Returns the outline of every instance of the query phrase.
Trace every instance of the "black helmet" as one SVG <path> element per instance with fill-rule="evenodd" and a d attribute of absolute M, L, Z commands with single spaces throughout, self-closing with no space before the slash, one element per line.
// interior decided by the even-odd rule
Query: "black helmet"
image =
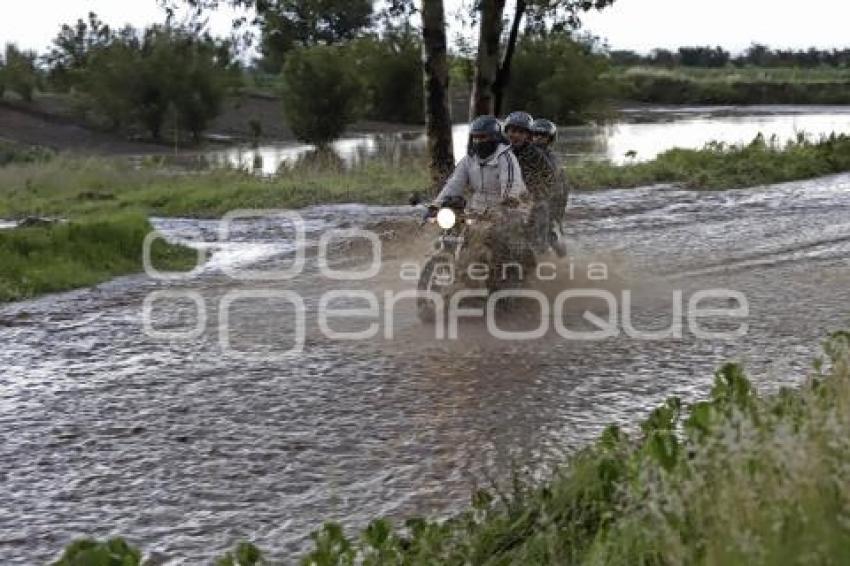
<path fill-rule="evenodd" d="M 525 112 L 520 111 L 516 111 L 509 114 L 505 120 L 505 128 L 511 127 L 520 128 L 531 132 L 533 121 L 534 121 L 531 115 Z"/>
<path fill-rule="evenodd" d="M 475 118 L 470 125 L 470 136 L 482 137 L 486 135 L 490 139 L 496 139 L 501 140 L 502 134 L 502 128 L 500 122 L 494 116 L 488 115 L 483 115 Z"/>
<path fill-rule="evenodd" d="M 473 120 L 470 126 L 469 139 L 467 151 L 469 155 L 475 155 L 483 159 L 488 157 L 494 153 L 503 140 L 501 123 L 494 116 L 488 115 L 484 115 L 478 117 Z"/>
<path fill-rule="evenodd" d="M 550 143 L 554 141 L 557 137 L 557 126 L 552 121 L 545 119 L 537 119 L 533 122 L 531 130 L 533 134 L 538 135 L 545 136 L 549 138 Z"/>

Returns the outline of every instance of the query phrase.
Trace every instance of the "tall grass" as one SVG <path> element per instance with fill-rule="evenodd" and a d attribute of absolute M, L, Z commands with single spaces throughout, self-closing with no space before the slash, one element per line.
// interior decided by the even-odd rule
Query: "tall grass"
<path fill-rule="evenodd" d="M 0 169 L 0 218 L 20 217 L 32 214 L 74 216 L 134 209 L 152 215 L 173 216 L 215 217 L 237 208 L 293 208 L 327 202 L 404 203 L 413 191 L 427 187 L 427 170 L 425 164 L 413 159 L 392 164 L 382 161 L 368 161 L 349 170 L 335 167 L 320 167 L 308 164 L 292 169 L 283 169 L 275 178 L 262 178 L 241 170 L 221 169 L 192 173 L 155 166 L 135 166 L 123 160 L 60 157 L 47 163 L 11 165 Z"/>
<path fill-rule="evenodd" d="M 30 163 L 47 161 L 52 158 L 54 154 L 51 150 L 37 146 L 29 146 L 6 141 L 0 138 L 0 167 L 13 163 Z"/>
<path fill-rule="evenodd" d="M 335 523 L 327 523 L 313 534 L 314 549 L 302 559 L 302 564 L 319 566 L 346 565 L 484 564 L 699 565 L 845 564 L 850 550 L 850 333 L 838 332 L 825 343 L 825 359 L 819 361 L 798 390 L 784 389 L 772 396 L 759 396 L 738 365 L 722 366 L 707 400 L 687 406 L 674 397 L 653 411 L 632 436 L 612 426 L 594 443 L 573 456 L 550 480 L 539 486 L 515 481 L 505 495 L 476 491 L 469 510 L 449 520 L 410 519 L 399 529 L 386 519 L 377 519 L 352 539 Z M 257 548 L 242 544 L 243 562 L 228 554 L 219 564 L 266 564 Z M 103 543 L 88 542 L 87 548 L 103 548 Z"/>
<path fill-rule="evenodd" d="M 146 218 L 138 214 L 121 214 L 102 218 L 89 218 L 73 222 L 0 231 L 0 302 L 29 298 L 44 293 L 66 290 L 99 283 L 115 276 L 141 271 L 142 267 L 142 252 L 144 239 L 151 227 Z M 152 247 L 152 260 L 159 269 L 181 270 L 192 266 L 196 255 L 190 250 L 158 241 Z"/>

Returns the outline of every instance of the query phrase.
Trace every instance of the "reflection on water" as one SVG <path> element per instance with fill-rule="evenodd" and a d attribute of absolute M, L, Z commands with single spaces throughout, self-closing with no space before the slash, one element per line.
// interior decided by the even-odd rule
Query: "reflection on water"
<path fill-rule="evenodd" d="M 760 132 L 767 138 L 776 135 L 779 140 L 793 139 L 802 131 L 814 139 L 835 132 L 850 133 L 850 107 L 753 106 L 749 107 L 714 107 L 654 108 L 622 111 L 620 120 L 607 125 L 568 127 L 561 128 L 556 150 L 568 162 L 588 160 L 609 160 L 615 163 L 648 160 L 673 147 L 700 148 L 710 141 L 719 141 L 731 144 L 749 142 Z M 377 157 L 395 162 L 405 157 L 425 155 L 426 141 L 423 132 L 409 132 L 365 135 L 340 139 L 330 145 L 347 167 Z M 265 175 L 274 175 L 281 166 L 292 166 L 316 150 L 309 144 L 277 143 L 257 147 L 237 147 L 209 152 L 202 157 L 210 165 L 226 165 L 252 170 Z M 454 125 L 454 154 L 459 159 L 466 151 L 467 124 Z"/>

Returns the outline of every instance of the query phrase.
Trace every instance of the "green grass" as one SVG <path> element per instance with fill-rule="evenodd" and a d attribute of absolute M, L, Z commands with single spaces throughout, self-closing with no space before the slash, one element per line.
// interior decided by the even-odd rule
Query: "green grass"
<path fill-rule="evenodd" d="M 663 153 L 652 161 L 616 166 L 609 163 L 586 163 L 567 169 L 567 174 L 572 186 L 578 189 L 628 188 L 660 183 L 674 183 L 687 188 L 712 190 L 749 187 L 818 177 L 850 170 L 850 135 L 833 136 L 814 142 L 803 138 L 782 144 L 775 140 L 766 140 L 759 136 L 749 144 L 740 146 L 711 143 L 701 150 L 675 149 Z"/>
<path fill-rule="evenodd" d="M 609 76 L 615 82 L 618 98 L 637 102 L 663 104 L 850 104 L 850 69 L 834 68 L 800 69 L 794 68 L 743 68 L 729 67 L 717 69 L 678 67 L 671 69 L 640 67 L 613 70 Z"/>
<path fill-rule="evenodd" d="M 318 163 L 284 171 L 276 178 L 262 178 L 243 171 L 222 169 L 205 172 L 186 173 L 157 166 L 135 167 L 123 160 L 99 158 L 84 159 L 64 157 L 45 163 L 11 165 L 0 169 L 0 218 L 13 218 L 31 215 L 85 216 L 94 213 L 110 213 L 132 209 L 151 215 L 201 217 L 218 217 L 229 211 L 240 208 L 296 208 L 314 204 L 335 202 L 404 203 L 413 191 L 427 187 L 427 169 L 419 160 L 391 164 L 374 160 L 350 170 Z"/>
<path fill-rule="evenodd" d="M 405 203 L 414 189 L 424 187 L 427 181 L 425 168 L 411 162 L 393 168 L 380 162 L 371 162 L 347 172 L 335 164 L 320 162 L 285 171 L 276 179 L 263 179 L 243 171 L 221 170 L 198 173 L 187 173 L 156 166 L 137 167 L 118 159 L 57 157 L 48 161 L 16 163 L 0 168 L 0 218 L 13 219 L 36 215 L 66 218 L 70 222 L 50 227 L 20 228 L 0 231 L 0 302 L 29 298 L 44 293 L 66 290 L 96 284 L 115 276 L 140 271 L 144 236 L 151 230 L 147 217 L 153 215 L 168 216 L 219 217 L 232 210 L 243 208 L 295 208 L 318 203 L 336 202 Z M 194 252 L 160 242 L 154 246 L 154 259 L 167 270 L 171 264 L 192 265 Z"/>
<path fill-rule="evenodd" d="M 13 163 L 31 163 L 44 162 L 49 160 L 54 156 L 54 152 L 46 148 L 38 146 L 29 146 L 7 141 L 0 139 L 0 167 Z"/>
<path fill-rule="evenodd" d="M 139 214 L 120 214 L 101 218 L 93 217 L 67 223 L 0 231 L 0 302 L 30 298 L 44 293 L 61 291 L 96 284 L 116 276 L 141 271 L 143 242 L 151 227 L 146 218 Z M 195 252 L 183 247 L 166 244 L 160 240 L 152 245 L 152 262 L 159 270 L 185 270 L 194 265 Z"/>
<path fill-rule="evenodd" d="M 302 558 L 302 564 L 320 566 L 361 564 L 368 565 L 484 564 L 496 566 L 521 564 L 654 565 L 743 565 L 805 564 L 842 565 L 850 552 L 850 332 L 837 332 L 825 343 L 825 358 L 818 361 L 799 389 L 784 389 L 771 396 L 759 396 L 738 365 L 727 364 L 718 371 L 709 398 L 686 407 L 678 398 L 670 398 L 629 434 L 611 425 L 595 443 L 573 455 L 550 480 L 536 486 L 515 479 L 507 489 L 475 492 L 468 511 L 447 520 L 410 519 L 399 528 L 386 519 L 377 519 L 352 538 L 336 523 L 327 523 L 313 534 L 314 549 Z M 75 542 L 65 552 L 116 549 L 116 554 L 134 557 L 128 564 L 138 565 L 140 553 L 116 540 L 107 543 Z M 260 552 L 250 544 L 243 544 L 216 564 L 265 565 Z"/>

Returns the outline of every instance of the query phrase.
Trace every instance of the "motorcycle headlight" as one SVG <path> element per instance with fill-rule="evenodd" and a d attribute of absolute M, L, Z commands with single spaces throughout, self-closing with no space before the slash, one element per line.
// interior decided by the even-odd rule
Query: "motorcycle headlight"
<path fill-rule="evenodd" d="M 438 211 L 437 217 L 437 222 L 440 228 L 444 230 L 449 230 L 455 225 L 456 221 L 456 214 L 452 209 L 448 208 L 443 208 Z"/>

